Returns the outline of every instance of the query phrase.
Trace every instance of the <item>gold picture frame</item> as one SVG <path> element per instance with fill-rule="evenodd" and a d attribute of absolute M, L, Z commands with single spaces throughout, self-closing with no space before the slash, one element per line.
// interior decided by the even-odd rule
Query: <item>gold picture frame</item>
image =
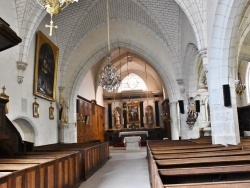
<path fill-rule="evenodd" d="M 33 90 L 34 95 L 51 101 L 55 101 L 55 97 L 56 95 L 55 93 L 56 89 L 57 79 L 58 59 L 59 51 L 58 47 L 47 38 L 42 32 L 38 31 L 37 37 L 36 54 L 35 66 L 34 79 L 34 92 Z"/>
<path fill-rule="evenodd" d="M 39 117 L 39 113 L 40 109 L 39 111 L 39 105 L 36 101 L 36 97 L 35 99 L 35 102 L 33 102 L 33 117 L 38 118 Z"/>
<path fill-rule="evenodd" d="M 51 105 L 49 108 L 49 119 L 52 120 L 54 119 L 54 107 L 52 106 L 52 102 Z"/>
<path fill-rule="evenodd" d="M 127 105 L 127 120 L 129 124 L 138 123 L 140 123 L 140 112 L 139 103 L 137 102 L 133 102 L 128 104 Z"/>

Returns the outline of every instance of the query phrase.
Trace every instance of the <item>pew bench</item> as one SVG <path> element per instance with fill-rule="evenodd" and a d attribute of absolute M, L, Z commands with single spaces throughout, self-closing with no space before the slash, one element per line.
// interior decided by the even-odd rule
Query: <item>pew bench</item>
<path fill-rule="evenodd" d="M 242 147 L 240 146 L 232 146 L 228 147 L 217 147 L 213 148 L 197 149 L 191 149 L 175 150 L 153 150 L 152 153 L 153 155 L 162 154 L 181 154 L 185 155 L 185 153 L 189 153 L 206 152 L 222 151 L 237 150 L 242 150 Z"/>
<path fill-rule="evenodd" d="M 250 162 L 250 155 L 244 155 L 242 156 L 236 156 L 218 157 L 200 158 L 196 158 L 178 159 L 174 159 L 160 160 L 156 160 L 156 164 L 157 164 L 159 169 L 164 168 L 184 167 L 195 167 L 204 166 L 221 165 L 219 164 L 227 165 L 242 164 L 246 164 Z"/>
<path fill-rule="evenodd" d="M 245 142 L 244 146 L 228 146 L 226 147 L 222 145 L 208 145 L 209 140 L 206 140 L 200 144 L 195 141 L 186 145 L 182 142 L 183 145 L 178 146 L 170 143 L 173 141 L 163 141 L 162 142 L 148 144 L 147 151 L 147 156 L 150 174 L 150 180 L 152 188 L 168 188 L 173 187 L 184 188 L 199 187 L 205 188 L 218 187 L 227 188 L 229 187 L 246 188 L 250 187 L 250 154 L 248 149 L 249 145 Z"/>
<path fill-rule="evenodd" d="M 194 183 L 184 184 L 168 185 L 164 185 L 161 187 L 157 187 L 160 188 L 249 188 L 250 186 L 250 181 L 248 180 L 244 181 L 234 181 L 222 182 L 218 182 L 200 183 Z"/>
<path fill-rule="evenodd" d="M 6 187 L 7 188 L 26 188 L 41 187 L 42 181 L 42 179 L 40 183 L 39 178 L 39 174 L 40 172 L 39 165 L 35 164 L 0 164 L 0 172 L 4 173 L 5 174 L 0 180 L 0 187 L 2 188 Z M 54 186 L 53 181 L 54 180 L 48 179 L 47 182 L 48 185 L 53 187 Z M 10 172 L 7 175 L 6 171 Z"/>
<path fill-rule="evenodd" d="M 39 169 L 36 172 L 36 182 L 40 182 L 38 187 L 77 187 L 80 183 L 80 174 L 78 168 L 79 164 L 77 157 L 79 156 L 79 152 L 73 151 L 75 152 L 65 152 L 67 153 L 61 152 L 56 154 L 50 153 L 41 153 L 39 154 L 34 152 L 33 155 L 29 154 L 16 155 L 11 158 L 0 158 L 0 165 L 2 165 L 2 170 L 7 170 L 9 164 L 13 165 L 14 164 L 18 165 L 31 164 L 37 164 Z M 7 157 L 6 155 L 1 157 Z M 21 187 L 25 187 L 24 185 Z M 22 173 L 22 171 L 19 172 Z"/>
<path fill-rule="evenodd" d="M 79 164 L 81 171 L 81 180 L 86 180 L 105 164 L 109 158 L 109 142 L 105 142 L 101 143 L 83 143 L 63 144 L 54 144 L 42 146 L 34 147 L 34 151 L 39 153 L 40 152 L 70 151 L 77 151 L 81 153 L 81 163 Z"/>
<path fill-rule="evenodd" d="M 186 153 L 182 155 L 178 154 L 158 154 L 153 156 L 153 157 L 155 160 L 172 159 L 182 159 L 191 158 L 195 158 L 200 157 L 198 158 L 205 157 L 209 157 L 214 156 L 212 157 L 225 156 L 237 156 L 246 155 L 250 155 L 250 151 L 242 150 L 230 150 L 226 151 L 221 151 L 211 152 L 213 151 L 207 152 L 202 152 L 190 153 Z"/>

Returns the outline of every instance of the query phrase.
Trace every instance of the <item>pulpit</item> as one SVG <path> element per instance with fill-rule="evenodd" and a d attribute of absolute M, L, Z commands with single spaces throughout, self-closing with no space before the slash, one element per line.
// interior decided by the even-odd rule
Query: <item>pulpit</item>
<path fill-rule="evenodd" d="M 126 147 L 126 150 L 140 150 L 141 137 L 139 136 L 131 136 L 129 137 L 124 137 L 124 141 L 123 141 Z"/>

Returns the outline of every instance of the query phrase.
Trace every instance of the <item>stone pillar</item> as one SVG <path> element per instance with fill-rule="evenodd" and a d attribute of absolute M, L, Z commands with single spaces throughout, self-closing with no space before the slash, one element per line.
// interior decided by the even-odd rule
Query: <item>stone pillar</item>
<path fill-rule="evenodd" d="M 68 122 L 68 112 L 69 104 L 67 104 L 67 108 L 68 109 L 63 109 L 68 111 L 65 114 L 66 117 L 62 119 L 60 112 L 62 109 L 62 105 L 60 104 L 62 99 L 65 100 L 63 97 L 63 92 L 64 88 L 63 86 L 59 86 L 59 100 L 57 105 L 59 110 L 59 124 L 58 128 L 59 136 L 59 142 L 62 143 L 76 143 L 77 141 L 77 130 L 76 125 L 77 124 Z M 66 103 L 70 103 L 65 101 Z M 65 106 L 63 107 L 65 108 Z"/>
<path fill-rule="evenodd" d="M 177 114 L 178 114 L 177 108 L 178 102 L 171 102 L 169 103 L 170 107 L 170 111 L 171 125 L 171 134 L 172 140 L 179 140 L 179 131 L 178 122 L 178 118 Z"/>
<path fill-rule="evenodd" d="M 208 65 L 208 60 L 207 56 L 206 49 L 199 50 L 199 53 L 203 60 L 203 69 L 206 74 L 209 93 L 210 114 L 211 120 L 211 124 L 212 144 L 221 144 L 225 145 L 229 144 L 236 145 L 240 142 L 239 128 L 238 121 L 236 99 L 235 88 L 234 83 L 230 83 L 230 80 L 234 80 L 229 73 L 229 70 L 227 66 L 222 66 L 221 62 L 219 63 L 211 58 L 211 61 Z M 223 88 L 223 84 L 229 84 L 230 88 L 231 99 L 232 107 L 224 107 Z M 216 63 L 216 66 L 212 66 L 211 62 L 212 63 Z M 210 75 L 214 75 L 214 76 L 210 78 Z"/>
<path fill-rule="evenodd" d="M 61 123 L 59 127 L 59 142 L 62 143 L 76 143 L 77 141 L 77 132 L 75 124 L 63 123 Z"/>

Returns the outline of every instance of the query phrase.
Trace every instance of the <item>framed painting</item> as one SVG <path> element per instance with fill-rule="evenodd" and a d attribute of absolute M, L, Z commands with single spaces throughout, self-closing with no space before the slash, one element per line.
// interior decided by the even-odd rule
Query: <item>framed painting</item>
<path fill-rule="evenodd" d="M 58 59 L 59 51 L 58 47 L 49 40 L 42 32 L 38 31 L 37 37 L 36 54 L 35 66 L 34 77 L 34 95 L 51 101 L 55 101 L 55 94 L 57 81 L 57 77 Z"/>
<path fill-rule="evenodd" d="M 54 119 L 54 107 L 52 107 L 52 104 L 49 108 L 49 119 L 52 120 Z"/>
<path fill-rule="evenodd" d="M 33 117 L 38 118 L 39 116 L 39 105 L 36 101 L 34 102 L 33 103 Z"/>
<path fill-rule="evenodd" d="M 139 107 L 139 103 L 137 102 L 131 102 L 133 103 L 128 103 L 127 106 L 127 119 L 129 124 L 132 123 L 140 123 L 140 116 Z"/>

